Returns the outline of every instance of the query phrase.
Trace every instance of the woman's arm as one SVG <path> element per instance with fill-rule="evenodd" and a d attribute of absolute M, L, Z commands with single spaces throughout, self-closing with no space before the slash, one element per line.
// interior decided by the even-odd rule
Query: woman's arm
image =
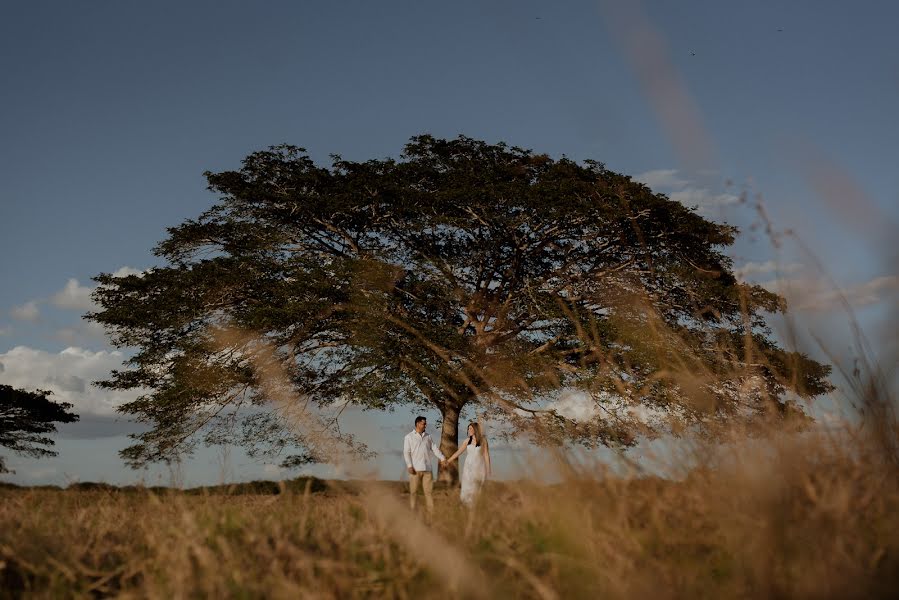
<path fill-rule="evenodd" d="M 469 438 L 466 438 L 463 443 L 451 457 L 447 459 L 447 463 L 451 462 L 455 459 L 465 450 L 469 443 Z"/>

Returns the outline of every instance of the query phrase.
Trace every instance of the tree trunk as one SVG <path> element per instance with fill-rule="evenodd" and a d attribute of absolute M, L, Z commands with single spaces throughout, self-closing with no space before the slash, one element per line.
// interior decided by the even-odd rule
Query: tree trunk
<path fill-rule="evenodd" d="M 450 406 L 445 406 L 442 411 L 442 427 L 440 447 L 440 451 L 448 458 L 458 450 L 458 424 L 460 409 Z M 458 482 L 458 473 L 459 459 L 444 468 L 438 468 L 438 481 L 443 481 L 452 484 Z"/>

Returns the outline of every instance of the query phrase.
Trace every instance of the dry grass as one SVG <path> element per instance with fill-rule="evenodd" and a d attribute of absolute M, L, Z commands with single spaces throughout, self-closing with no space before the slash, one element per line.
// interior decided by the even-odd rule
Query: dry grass
<path fill-rule="evenodd" d="M 603 469 L 566 464 L 567 480 L 563 484 L 493 483 L 469 522 L 452 489 L 438 489 L 436 521 L 429 530 L 405 510 L 405 499 L 398 484 L 363 483 L 315 492 L 282 487 L 280 495 L 5 489 L 0 494 L 0 581 L 3 597 L 79 597 L 113 595 L 156 598 L 207 597 L 271 598 L 324 597 L 429 597 L 642 598 L 798 597 L 807 598 L 893 597 L 899 589 L 899 477 L 880 449 L 859 441 L 848 447 L 833 436 L 808 435 L 758 452 L 740 451 L 716 469 L 696 468 L 685 480 L 603 477 Z"/>
<path fill-rule="evenodd" d="M 752 441 L 731 431 L 735 443 L 711 446 L 686 440 L 666 456 L 668 477 L 615 476 L 605 464 L 562 453 L 551 467 L 562 483 L 490 482 L 477 510 L 469 515 L 460 505 L 455 488 L 438 487 L 436 520 L 429 528 L 408 511 L 405 492 L 399 482 L 295 482 L 276 489 L 231 487 L 191 493 L 172 490 L 81 488 L 64 490 L 0 488 L 0 597 L 70 598 L 114 596 L 142 598 L 353 598 L 357 597 L 432 598 L 886 598 L 899 596 L 899 429 L 890 378 L 862 353 L 852 373 L 843 368 L 850 418 L 838 426 L 830 421 L 804 433 L 772 430 Z M 288 389 L 278 365 L 262 359 L 255 365 L 273 391 Z M 290 397 L 271 396 L 289 408 Z M 858 332 L 855 347 L 866 347 Z M 297 427 L 307 426 L 300 414 Z"/>
<path fill-rule="evenodd" d="M 416 597 L 443 598 L 886 598 L 899 596 L 899 431 L 890 377 L 865 358 L 851 374 L 842 369 L 853 411 L 847 421 L 799 433 L 773 430 L 751 442 L 732 431 L 734 443 L 709 446 L 686 440 L 666 455 L 668 477 L 615 476 L 606 465 L 570 454 L 559 454 L 551 468 L 563 481 L 551 486 L 530 481 L 489 483 L 478 509 L 469 515 L 460 505 L 456 488 L 438 488 L 436 521 L 429 528 L 408 511 L 404 488 L 397 482 L 291 482 L 274 489 L 227 486 L 193 493 L 171 490 L 79 488 L 65 490 L 0 488 L 0 597 L 70 598 L 114 596 L 142 598 L 295 598 Z M 277 365 L 261 360 L 256 366 L 274 390 L 287 389 Z"/>

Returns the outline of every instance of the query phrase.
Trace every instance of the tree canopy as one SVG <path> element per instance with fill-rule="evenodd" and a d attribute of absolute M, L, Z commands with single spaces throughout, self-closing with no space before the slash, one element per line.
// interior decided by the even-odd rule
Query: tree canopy
<path fill-rule="evenodd" d="M 68 403 L 58 403 L 47 399 L 51 392 L 39 390 L 31 392 L 0 384 L 0 445 L 19 455 L 35 458 L 57 456 L 56 452 L 46 447 L 54 445 L 54 441 L 46 435 L 56 433 L 55 423 L 69 423 L 78 421 L 79 416 L 68 411 L 73 406 Z M 8 472 L 4 458 L 0 456 L 0 473 Z"/>
<path fill-rule="evenodd" d="M 427 135 L 411 138 L 400 158 L 352 162 L 335 155 L 329 167 L 317 166 L 302 148 L 284 145 L 248 155 L 240 170 L 205 174 L 219 201 L 202 215 L 172 228 L 154 251 L 167 262 L 140 275 L 96 277 L 99 310 L 87 317 L 107 326 L 115 344 L 138 349 L 126 366 L 101 385 L 147 392 L 120 410 L 154 426 L 123 454 L 133 464 L 167 459 L 204 439 L 229 439 L 262 453 L 301 449 L 287 461 L 293 465 L 320 458 L 301 432 L 291 431 L 268 403 L 244 348 L 215 345 L 214 330 L 225 325 L 253 332 L 278 350 L 298 400 L 325 406 L 343 401 L 367 408 L 434 407 L 442 412 L 442 450 L 455 451 L 461 411 L 475 409 L 510 434 L 527 429 L 544 441 L 572 439 L 587 444 L 631 444 L 641 434 L 715 423 L 802 416 L 800 400 L 829 391 L 828 367 L 776 346 L 765 317 L 785 309 L 784 299 L 760 287 L 738 282 L 724 250 L 734 242 L 737 228 L 705 219 L 695 211 L 593 161 L 578 162 L 464 137 L 444 141 Z M 552 399 L 575 389 L 598 409 L 592 418 L 572 420 L 553 409 Z M 621 407 L 646 407 L 658 418 L 638 420 Z"/>

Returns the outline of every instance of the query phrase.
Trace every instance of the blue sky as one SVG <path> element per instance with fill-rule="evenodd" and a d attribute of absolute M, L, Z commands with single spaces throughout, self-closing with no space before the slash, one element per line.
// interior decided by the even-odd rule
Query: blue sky
<path fill-rule="evenodd" d="M 90 383 L 120 362 L 99 331 L 80 322 L 94 274 L 156 265 L 150 251 L 170 227 L 200 213 L 216 200 L 206 189 L 202 171 L 235 168 L 248 152 L 283 142 L 304 146 L 321 163 L 333 152 L 353 160 L 397 155 L 410 136 L 426 132 L 451 138 L 459 134 L 519 145 L 551 154 L 600 160 L 702 210 L 707 216 L 741 225 L 745 232 L 732 254 L 749 279 L 774 281 L 776 263 L 796 294 L 802 322 L 838 341 L 846 334 L 829 288 L 809 256 L 789 242 L 778 251 L 752 227 L 757 215 L 736 197 L 762 198 L 777 226 L 794 229 L 853 302 L 878 347 L 895 343 L 881 328 L 898 286 L 888 235 L 899 219 L 899 117 L 899 47 L 894 34 L 899 8 L 887 2 L 644 2 L 640 11 L 624 15 L 615 2 L 102 2 L 5 2 L 0 9 L 0 61 L 4 82 L 0 98 L 0 273 L 0 383 L 52 389 L 78 406 L 86 423 L 65 428 L 58 442 L 61 457 L 37 462 L 9 456 L 18 483 L 97 479 L 120 482 L 140 476 L 124 468 L 114 453 L 127 442 L 111 415 L 118 398 L 91 388 Z M 357 421 L 359 434 L 384 449 L 406 429 L 410 416 L 400 412 Z M 186 466 L 188 482 L 215 481 L 220 475 L 215 452 L 204 454 Z M 274 476 L 274 471 L 233 452 L 238 477 Z M 385 454 L 376 466 L 384 476 L 394 476 L 396 457 Z M 685 138 L 675 135 L 684 113 L 697 116 Z M 690 154 L 698 139 L 706 151 Z"/>

